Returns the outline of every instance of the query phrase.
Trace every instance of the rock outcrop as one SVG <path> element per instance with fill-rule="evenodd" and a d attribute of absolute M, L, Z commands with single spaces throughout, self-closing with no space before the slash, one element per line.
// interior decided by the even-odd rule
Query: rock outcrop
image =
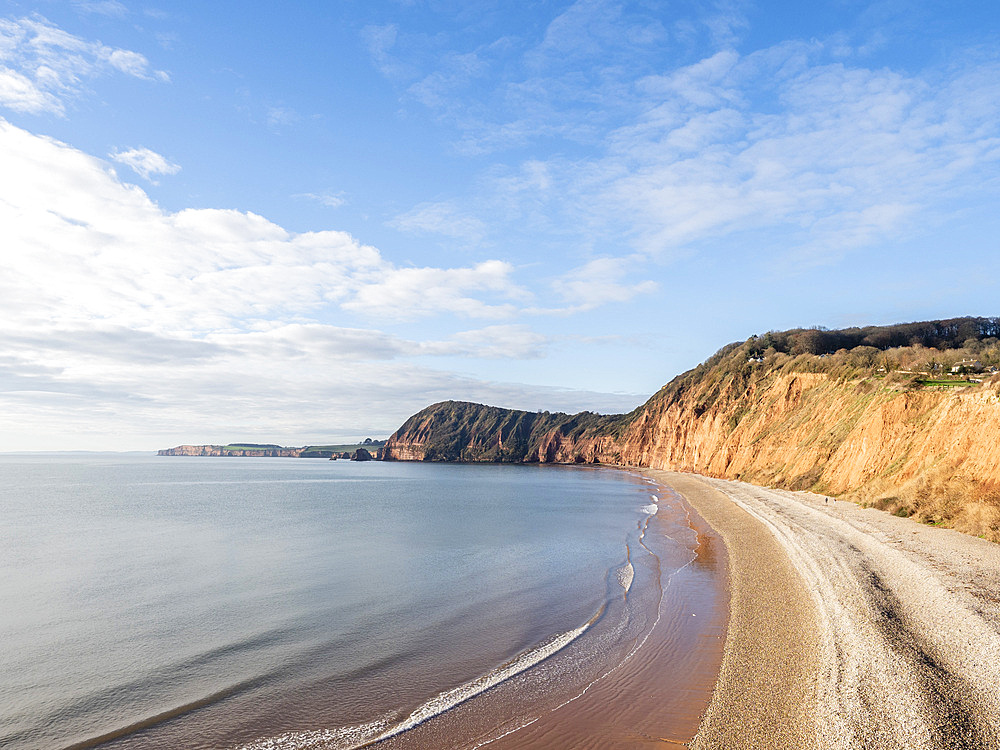
<path fill-rule="evenodd" d="M 521 462 L 548 462 L 579 463 L 614 462 L 618 457 L 609 435 L 622 420 L 620 416 L 608 417 L 586 412 L 574 415 L 558 413 L 518 411 L 466 402 L 449 401 L 433 405 L 412 416 L 387 442 L 382 452 L 383 460 L 453 461 L 516 463 Z"/>

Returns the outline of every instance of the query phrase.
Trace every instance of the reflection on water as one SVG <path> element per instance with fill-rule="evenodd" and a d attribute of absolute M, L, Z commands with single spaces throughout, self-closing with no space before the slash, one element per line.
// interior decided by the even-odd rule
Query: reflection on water
<path fill-rule="evenodd" d="M 587 622 L 623 590 L 612 572 L 624 566 L 626 545 L 634 547 L 649 488 L 625 473 L 601 469 L 331 462 L 302 459 L 4 456 L 0 458 L 0 602 L 0 745 L 12 749 L 65 746 L 121 734 L 108 748 L 224 747 L 291 732 L 335 732 L 347 727 L 396 724 L 440 692 L 455 689 Z"/>

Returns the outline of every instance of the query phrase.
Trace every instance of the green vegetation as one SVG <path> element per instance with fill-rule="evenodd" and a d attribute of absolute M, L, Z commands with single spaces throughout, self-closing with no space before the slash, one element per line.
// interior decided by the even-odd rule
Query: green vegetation
<path fill-rule="evenodd" d="M 750 337 L 753 344 L 751 352 L 757 356 L 765 356 L 768 350 L 794 355 L 803 354 L 823 355 L 845 350 L 854 350 L 857 360 L 863 360 L 865 364 L 874 364 L 880 352 L 907 347 L 918 347 L 942 351 L 969 348 L 971 353 L 978 354 L 989 348 L 993 359 L 989 364 L 1000 364 L 1000 351 L 996 348 L 1000 335 L 1000 318 L 965 317 L 945 320 L 834 330 L 818 327 L 806 329 L 794 329 L 782 332 L 772 331 L 760 336 Z"/>
<path fill-rule="evenodd" d="M 703 363 L 672 380 L 655 395 L 653 399 L 677 399 L 696 386 L 712 385 L 702 407 L 707 408 L 723 388 L 746 387 L 773 373 L 824 373 L 838 380 L 854 382 L 861 391 L 874 392 L 882 388 L 896 390 L 909 388 L 974 386 L 978 383 L 966 377 L 973 372 L 990 375 L 1000 369 L 1000 318 L 978 318 L 970 317 L 899 325 L 829 330 L 821 327 L 768 332 L 724 347 Z"/>

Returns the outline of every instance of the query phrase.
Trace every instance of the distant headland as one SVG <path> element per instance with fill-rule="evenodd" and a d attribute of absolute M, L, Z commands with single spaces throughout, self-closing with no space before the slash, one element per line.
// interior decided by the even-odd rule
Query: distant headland
<path fill-rule="evenodd" d="M 156 453 L 160 456 L 200 456 L 223 457 L 275 457 L 365 460 L 379 459 L 385 442 L 366 438 L 363 442 L 351 444 L 325 445 L 315 445 L 300 447 L 287 447 L 274 444 L 261 444 L 240 442 L 223 445 L 182 445 L 167 449 L 161 449 Z"/>

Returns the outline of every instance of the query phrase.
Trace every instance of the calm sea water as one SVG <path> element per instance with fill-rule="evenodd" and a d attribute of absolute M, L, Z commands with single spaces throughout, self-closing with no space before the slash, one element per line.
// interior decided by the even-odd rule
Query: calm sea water
<path fill-rule="evenodd" d="M 490 704 L 467 729 L 482 741 L 516 727 L 529 700 L 563 700 L 626 655 L 652 625 L 662 593 L 662 560 L 679 569 L 692 561 L 689 539 L 653 555 L 641 538 L 658 500 L 644 479 L 619 471 L 573 467 L 469 466 L 283 459 L 0 455 L 0 746 L 13 750 L 80 747 L 141 748 L 348 748 L 380 737 L 391 747 L 419 726 L 499 685 L 518 685 L 515 698 Z"/>

